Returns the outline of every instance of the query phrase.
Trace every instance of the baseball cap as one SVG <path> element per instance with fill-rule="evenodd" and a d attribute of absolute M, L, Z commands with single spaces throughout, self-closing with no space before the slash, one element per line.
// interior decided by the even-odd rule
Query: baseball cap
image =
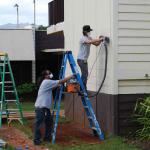
<path fill-rule="evenodd" d="M 93 30 L 94 29 L 91 29 L 90 25 L 84 25 L 83 27 L 83 31 L 85 31 L 89 32 Z"/>

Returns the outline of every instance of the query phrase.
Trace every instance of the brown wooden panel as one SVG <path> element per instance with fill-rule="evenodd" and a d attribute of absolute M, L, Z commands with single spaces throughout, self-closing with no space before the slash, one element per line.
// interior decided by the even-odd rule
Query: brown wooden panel
<path fill-rule="evenodd" d="M 65 93 L 64 102 L 65 116 L 70 120 L 74 120 L 74 100 L 73 95 L 69 93 Z"/>
<path fill-rule="evenodd" d="M 114 134 L 118 133 L 117 132 L 117 123 L 118 125 L 117 120 L 118 116 L 117 115 L 118 111 L 117 113 L 117 96 L 105 94 L 99 94 L 97 98 L 97 118 L 103 131 L 107 132 L 109 135 Z"/>
<path fill-rule="evenodd" d="M 135 129 L 137 125 L 136 125 L 132 122 L 131 121 L 131 116 L 136 102 L 139 97 L 141 98 L 147 96 L 144 94 L 134 94 L 124 95 L 126 94 L 120 95 L 115 95 L 103 94 L 99 94 L 96 100 L 92 100 L 92 104 L 95 111 L 96 108 L 96 112 L 97 120 L 98 120 L 103 131 L 109 135 L 116 134 L 122 135 L 124 134 L 128 134 L 131 130 Z M 74 106 L 74 119 L 82 125 L 82 127 L 84 126 L 88 127 L 89 126 L 89 122 L 88 121 L 85 112 L 83 116 L 83 106 L 82 106 L 80 98 L 77 96 L 78 97 L 73 99 L 75 99 Z"/>
<path fill-rule="evenodd" d="M 137 124 L 133 123 L 131 118 L 133 114 L 133 112 L 136 102 L 139 98 L 142 98 L 146 96 L 145 94 L 122 94 L 118 95 L 118 131 L 119 135 L 125 135 L 129 134 L 129 132 L 136 128 Z"/>
<path fill-rule="evenodd" d="M 75 94 L 74 99 L 74 121 L 80 123 L 83 128 L 84 124 L 84 111 L 81 99 L 80 95 L 79 97 L 78 94 Z"/>
<path fill-rule="evenodd" d="M 118 133 L 117 132 L 118 126 L 117 127 L 118 123 L 117 117 L 118 119 L 117 110 L 118 110 L 117 107 L 118 107 L 117 102 L 117 96 L 110 95 L 106 94 L 100 94 L 96 97 L 98 98 L 92 98 L 91 101 L 92 105 L 98 120 L 103 131 L 109 134 L 109 135 Z M 89 127 L 89 120 L 88 122 L 87 117 L 82 105 L 81 98 L 76 94 L 74 97 L 74 104 L 73 102 L 74 108 L 74 121 L 75 121 L 81 124 L 82 127 Z"/>

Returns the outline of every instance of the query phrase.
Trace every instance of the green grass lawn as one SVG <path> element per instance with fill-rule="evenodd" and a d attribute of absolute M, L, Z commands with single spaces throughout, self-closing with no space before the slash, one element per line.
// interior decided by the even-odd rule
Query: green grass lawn
<path fill-rule="evenodd" d="M 44 145 L 52 150 L 141 150 L 141 149 L 134 147 L 136 146 L 125 144 L 122 139 L 123 138 L 117 137 L 112 137 L 114 138 L 107 139 L 101 143 L 99 144 L 87 144 L 83 143 L 79 145 L 75 146 L 76 145 L 72 146 L 67 146 L 63 147 L 57 144 L 51 145 L 53 144 L 49 144 L 43 143 L 43 145 Z M 11 146 L 7 146 L 9 147 L 5 149 L 7 150 L 13 150 L 15 149 Z"/>
<path fill-rule="evenodd" d="M 141 149 L 134 147 L 136 146 L 125 144 L 122 139 L 123 138 L 117 137 L 112 137 L 112 138 L 104 140 L 104 141 L 99 144 L 88 144 L 82 143 L 79 145 L 69 146 L 63 147 L 59 145 L 55 144 L 56 145 L 49 144 L 48 147 L 53 149 L 54 150 L 141 150 Z"/>
<path fill-rule="evenodd" d="M 34 111 L 35 108 L 34 107 L 35 102 L 22 102 L 21 104 L 23 111 Z M 64 102 L 61 102 L 60 109 L 64 109 Z M 52 107 L 53 109 L 53 106 Z"/>
<path fill-rule="evenodd" d="M 21 102 L 20 105 L 21 103 L 21 107 L 23 111 L 34 111 L 34 102 Z M 18 106 L 14 103 L 9 103 L 8 106 L 8 108 L 15 108 Z"/>
<path fill-rule="evenodd" d="M 21 102 L 21 106 L 23 111 L 30 111 L 31 112 L 35 110 L 34 106 L 35 102 Z M 61 102 L 61 104 L 60 109 L 64 109 L 64 102 Z M 11 107 L 14 108 L 17 106 L 15 104 L 11 104 Z M 10 105 L 9 104 L 9 106 L 10 106 Z M 52 108 L 53 108 L 53 107 L 52 106 Z"/>
<path fill-rule="evenodd" d="M 14 150 L 16 149 L 12 146 L 8 145 L 8 147 L 2 150 Z"/>
<path fill-rule="evenodd" d="M 35 110 L 34 106 L 34 102 L 22 102 L 21 105 L 23 111 L 34 111 Z"/>

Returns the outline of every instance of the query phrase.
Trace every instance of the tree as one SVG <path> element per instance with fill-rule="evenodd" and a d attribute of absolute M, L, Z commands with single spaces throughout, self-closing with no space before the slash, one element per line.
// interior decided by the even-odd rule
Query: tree
<path fill-rule="evenodd" d="M 38 30 L 47 30 L 47 26 L 40 25 L 38 28 Z"/>

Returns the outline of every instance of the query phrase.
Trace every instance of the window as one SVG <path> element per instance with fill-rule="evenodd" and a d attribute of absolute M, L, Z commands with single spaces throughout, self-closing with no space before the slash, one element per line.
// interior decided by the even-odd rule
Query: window
<path fill-rule="evenodd" d="M 55 25 L 56 24 L 64 21 L 64 0 L 55 0 L 51 1 L 48 5 L 49 15 L 49 27 L 51 25 Z"/>

